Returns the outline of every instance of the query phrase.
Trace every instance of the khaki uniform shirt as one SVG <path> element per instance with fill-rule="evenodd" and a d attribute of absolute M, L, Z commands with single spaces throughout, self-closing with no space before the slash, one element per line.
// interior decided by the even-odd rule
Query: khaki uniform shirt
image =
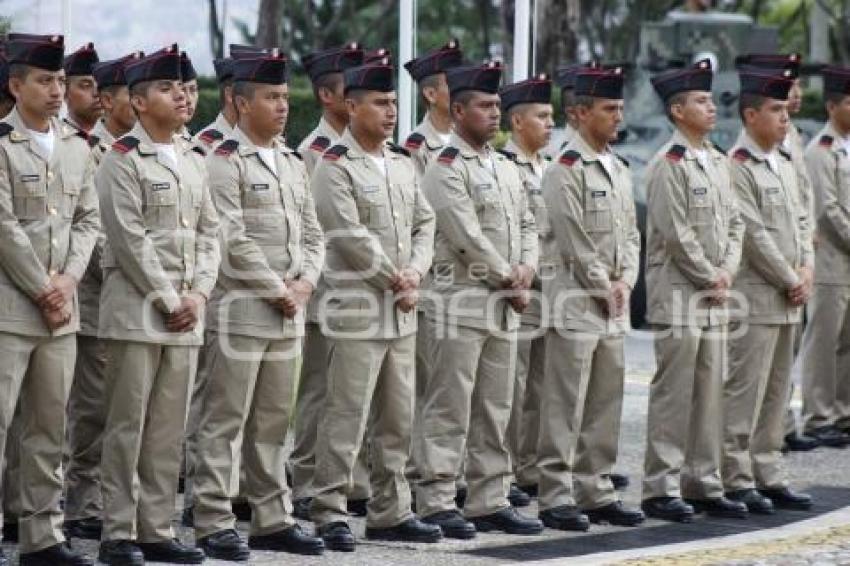
<path fill-rule="evenodd" d="M 340 136 L 323 116 L 314 130 L 304 138 L 298 147 L 298 152 L 302 157 L 306 166 L 308 174 L 312 174 L 323 154 L 327 149 L 337 142 Z"/>
<path fill-rule="evenodd" d="M 754 324 L 772 324 L 795 323 L 800 322 L 802 309 L 791 305 L 787 298 L 787 290 L 800 283 L 796 270 L 803 266 L 814 267 L 812 233 L 808 217 L 801 203 L 801 182 L 790 155 L 780 150 L 775 151 L 778 171 L 774 171 L 768 161 L 767 154 L 743 131 L 730 155 L 732 184 L 739 201 L 741 212 L 746 228 L 741 266 L 732 288 L 746 298 L 749 308 L 748 317 L 745 309 L 732 310 L 733 319 L 745 319 Z"/>
<path fill-rule="evenodd" d="M 410 153 L 415 163 L 418 178 L 421 180 L 428 165 L 435 160 L 440 151 L 445 146 L 442 135 L 434 126 L 428 113 L 424 118 L 408 137 L 404 144 L 404 146 Z"/>
<path fill-rule="evenodd" d="M 220 143 L 224 140 L 233 137 L 234 133 L 234 127 L 230 125 L 222 113 L 219 113 L 214 122 L 203 128 L 192 138 L 192 141 L 205 149 L 207 153 L 211 152 Z"/>
<path fill-rule="evenodd" d="M 318 216 L 326 235 L 326 265 L 318 303 L 319 321 L 339 338 L 390 339 L 410 335 L 417 330 L 416 310 L 404 313 L 396 307 L 390 289 L 392 276 L 402 268 L 411 267 L 424 275 L 431 266 L 434 234 L 434 214 L 418 187 L 414 164 L 405 150 L 388 142 L 383 151 L 385 171 L 379 171 L 375 162 L 366 154 L 350 132 L 346 131 L 337 144 L 326 152 L 310 178 Z"/>
<path fill-rule="evenodd" d="M 452 134 L 450 142 L 426 171 L 422 183 L 424 192 L 436 214 L 437 223 L 434 264 L 425 286 L 435 296 L 433 300 L 423 301 L 423 311 L 433 320 L 486 330 L 509 330 L 518 328 L 519 318 L 504 296 L 493 299 L 493 291 L 499 291 L 514 266 L 524 264 L 536 269 L 538 258 L 537 232 L 520 171 L 510 159 L 486 146 L 481 154 L 456 134 Z"/>
<path fill-rule="evenodd" d="M 48 160 L 36 141 L 31 139 L 16 107 L 0 123 L 3 134 L 0 138 L 0 268 L 0 331 L 29 336 L 46 336 L 50 333 L 34 300 L 44 289 L 52 275 L 64 273 L 79 281 L 85 272 L 100 225 L 96 195 L 86 168 L 89 146 L 83 137 L 73 128 L 55 119 L 50 120 L 54 135 L 54 148 Z M 53 333 L 57 335 L 78 331 L 80 325 L 78 303 L 75 297 L 71 322 Z"/>
<path fill-rule="evenodd" d="M 819 238 L 816 253 L 816 266 L 815 281 L 820 284 L 839 285 L 850 285 L 850 159 L 848 146 L 831 124 L 827 123 L 818 135 L 813 138 L 805 152 L 805 160 L 813 182 L 815 207 L 816 228 Z"/>
<path fill-rule="evenodd" d="M 551 242 L 554 237 L 549 226 L 547 210 L 543 200 L 541 184 L 543 174 L 550 163 L 549 159 L 538 154 L 538 160 L 533 160 L 528 158 L 511 138 L 504 147 L 501 152 L 513 160 L 519 170 L 523 186 L 526 192 L 529 210 L 534 217 L 538 238 L 538 273 L 546 272 L 551 273 L 553 262 L 544 256 L 544 250 L 553 248 L 546 242 Z M 546 322 L 541 320 L 542 308 L 539 294 L 542 290 L 542 282 L 539 277 L 535 277 L 534 288 L 535 293 L 528 307 L 521 315 L 521 323 L 537 327 Z"/>
<path fill-rule="evenodd" d="M 269 299 L 274 298 L 287 280 L 303 279 L 316 286 L 322 266 L 325 250 L 321 228 L 318 222 L 304 164 L 295 152 L 278 140 L 274 141 L 276 171 L 269 168 L 250 139 L 237 127 L 232 138 L 222 143 L 207 159 L 211 193 L 221 222 L 220 239 L 222 262 L 216 286 L 208 306 L 208 329 L 216 331 L 272 339 L 292 338 L 303 334 L 303 310 L 292 320 L 284 317 L 281 311 L 270 304 Z"/>
<path fill-rule="evenodd" d="M 621 280 L 634 288 L 639 269 L 640 235 L 638 231 L 630 170 L 623 159 L 611 153 L 611 171 L 605 169 L 598 153 L 587 144 L 581 135 L 577 134 L 559 159 L 548 168 L 542 180 L 544 202 L 547 207 L 549 223 L 554 235 L 551 248 L 545 254 L 554 260 L 554 274 L 541 273 L 552 327 L 607 334 L 624 333 L 630 326 L 628 312 L 621 319 L 609 319 L 598 302 L 606 299 L 613 281 Z"/>
<path fill-rule="evenodd" d="M 182 295 L 194 292 L 209 297 L 215 283 L 219 265 L 218 220 L 209 192 L 207 175 L 200 149 L 175 139 L 176 164 L 158 154 L 154 144 L 140 122 L 127 135 L 118 140 L 104 157 L 95 175 L 95 182 L 100 200 L 105 236 L 102 261 L 103 279 L 100 307 L 99 336 L 103 338 L 175 345 L 201 345 L 204 326 L 201 319 L 192 332 L 177 334 L 168 332 L 165 327 L 166 316 L 179 308 Z"/>
<path fill-rule="evenodd" d="M 646 272 L 649 322 L 663 325 L 693 325 L 699 327 L 727 324 L 729 320 L 728 305 L 716 306 L 710 304 L 708 291 L 719 275 L 719 270 L 725 270 L 734 278 L 739 268 L 744 234 L 744 225 L 730 180 L 729 162 L 727 156 L 707 141 L 703 145 L 704 157 L 700 159 L 680 132 L 676 131 L 649 164 L 647 171 L 647 263 Z"/>

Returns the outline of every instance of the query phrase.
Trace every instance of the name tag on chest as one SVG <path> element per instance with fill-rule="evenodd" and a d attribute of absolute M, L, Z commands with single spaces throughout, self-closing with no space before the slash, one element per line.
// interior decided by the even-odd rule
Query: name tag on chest
<path fill-rule="evenodd" d="M 605 198 L 607 194 L 607 191 L 603 190 L 593 190 L 595 191 L 591 191 L 591 197 L 595 199 L 598 198 Z"/>
<path fill-rule="evenodd" d="M 38 182 L 40 179 L 40 175 L 38 174 L 25 174 L 20 176 L 20 181 L 24 183 Z"/>
<path fill-rule="evenodd" d="M 250 187 L 251 191 L 266 191 L 270 188 L 269 184 L 261 183 L 257 183 L 259 184 L 251 184 Z"/>
<path fill-rule="evenodd" d="M 697 187 L 692 189 L 694 195 L 699 196 L 705 196 L 707 193 L 707 188 L 705 187 Z"/>
<path fill-rule="evenodd" d="M 377 185 L 369 185 L 365 186 L 360 186 L 360 191 L 365 194 L 369 194 L 376 193 L 378 192 L 380 187 Z"/>
<path fill-rule="evenodd" d="M 162 182 L 160 183 L 152 183 L 151 186 L 151 190 L 154 191 L 164 191 L 170 189 L 170 183 L 166 182 Z"/>

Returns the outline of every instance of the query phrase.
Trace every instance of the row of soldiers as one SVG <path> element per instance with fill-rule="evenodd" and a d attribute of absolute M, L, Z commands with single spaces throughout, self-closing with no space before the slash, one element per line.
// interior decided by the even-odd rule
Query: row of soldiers
<path fill-rule="evenodd" d="M 455 41 L 407 63 L 429 113 L 402 147 L 391 142 L 397 119 L 393 68 L 385 51 L 368 54 L 354 44 L 310 54 L 303 61 L 324 116 L 296 153 L 282 139 L 288 113 L 288 61 L 276 51 L 232 45 L 230 57 L 215 61 L 223 112 L 194 138 L 185 131 L 198 97 L 195 72 L 177 46 L 100 63 L 91 44 L 64 58 L 63 37 L 11 34 L 4 50 L 13 107 L 0 124 L 0 266 L 0 349 L 9 362 L 1 371 L 0 449 L 8 456 L 4 506 L 17 514 L 22 564 L 92 564 L 66 541 L 66 535 L 101 539 L 99 559 L 108 564 L 199 563 L 206 557 L 246 561 L 252 549 L 314 554 L 356 549 L 349 513 L 365 513 L 367 539 L 424 542 L 473 538 L 479 530 L 534 535 L 546 528 L 584 531 L 592 521 L 632 526 L 649 517 L 687 522 L 698 512 L 731 517 L 810 507 L 812 498 L 787 488 L 780 465 L 794 341 L 804 305 L 815 290 L 805 344 L 808 376 L 821 380 L 806 405 L 806 431 L 828 444 L 843 444 L 840 363 L 848 256 L 850 70 L 834 66 L 824 70 L 828 125 L 804 153 L 790 123 L 787 100 L 800 66 L 796 57 L 754 56 L 742 62 L 740 108 L 744 129 L 729 158 L 707 140 L 716 119 L 708 60 L 652 78 L 676 132 L 649 165 L 646 278 L 659 369 L 651 385 L 642 511 L 623 506 L 613 486 L 625 378 L 624 336 L 629 326 L 629 298 L 639 273 L 640 240 L 628 164 L 609 147 L 623 121 L 623 71 L 594 64 L 567 66 L 556 76 L 568 119 L 566 144 L 554 163 L 542 156 L 552 131 L 551 81 L 542 76 L 502 87 L 499 64 L 467 65 Z M 172 523 L 186 436 L 186 521 L 195 528 L 196 547 L 178 541 Z M 248 541 L 236 531 L 235 500 L 246 499 L 251 515 Z M 491 150 L 504 112 L 513 135 L 504 151 Z M 518 513 L 530 493 L 539 497 L 539 519 Z M 284 446 L 293 405 L 295 449 L 288 459 Z M 312 519 L 317 537 L 301 529 L 294 516 Z M 70 112 L 65 124 L 55 119 L 64 97 Z M 62 464 L 67 407 L 69 461 Z"/>

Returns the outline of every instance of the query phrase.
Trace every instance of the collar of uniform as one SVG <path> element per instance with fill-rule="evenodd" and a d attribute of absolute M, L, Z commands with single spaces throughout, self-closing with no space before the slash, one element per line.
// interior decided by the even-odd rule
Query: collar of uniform
<path fill-rule="evenodd" d="M 480 152 L 476 150 L 467 142 L 455 132 L 453 130 L 448 145 L 459 150 L 460 155 L 465 159 L 478 159 L 480 164 L 484 166 L 483 156 Z M 493 157 L 498 156 L 504 158 L 503 156 L 492 151 L 490 144 L 486 144 L 483 149 L 490 151 Z"/>
<path fill-rule="evenodd" d="M 523 165 L 534 166 L 535 162 L 527 156 L 525 153 L 516 143 L 512 136 L 506 143 L 503 149 L 514 154 L 516 157 L 516 163 Z M 542 156 L 538 152 L 539 163 L 542 164 L 543 160 Z"/>
<path fill-rule="evenodd" d="M 98 120 L 90 133 L 90 135 L 96 136 L 103 144 L 110 146 L 116 139 L 108 130 L 105 124 L 105 120 L 102 118 Z"/>
<path fill-rule="evenodd" d="M 686 148 L 686 151 L 683 158 L 690 161 L 696 160 L 697 157 L 693 150 L 690 142 L 678 128 L 674 128 L 674 132 L 668 145 L 669 146 L 676 145 L 680 145 Z M 704 139 L 702 143 L 702 149 L 708 150 L 710 155 L 712 149 L 714 149 L 713 144 L 708 139 Z"/>
<path fill-rule="evenodd" d="M 258 148 L 255 143 L 251 141 L 249 137 L 237 125 L 233 131 L 231 138 L 239 142 L 238 150 L 239 156 L 246 156 L 258 153 Z M 278 137 L 275 137 L 272 141 L 272 148 L 277 152 L 281 152 L 285 147 Z"/>
<path fill-rule="evenodd" d="M 570 144 L 570 148 L 578 152 L 584 162 L 590 162 L 599 161 L 599 153 L 589 145 L 580 133 L 577 131 Z M 613 155 L 613 151 L 609 153 Z M 610 150 L 610 147 L 606 146 Z"/>
<path fill-rule="evenodd" d="M 425 137 L 425 143 L 430 150 L 435 150 L 440 148 L 444 145 L 440 137 L 440 132 L 435 127 L 430 117 L 430 113 L 426 113 L 422 121 L 416 131 Z"/>
<path fill-rule="evenodd" d="M 313 133 L 313 139 L 317 136 L 322 136 L 326 137 L 333 142 L 341 137 L 347 132 L 347 128 L 341 133 L 337 132 L 325 118 L 324 116 L 321 116 L 318 124 Z"/>
<path fill-rule="evenodd" d="M 822 131 L 813 139 L 818 140 L 824 135 L 832 137 L 834 141 L 831 148 L 833 152 L 844 148 L 847 139 L 837 131 L 828 119 Z"/>
<path fill-rule="evenodd" d="M 133 128 L 125 135 L 137 138 L 140 143 L 135 147 L 139 153 L 143 155 L 157 155 L 155 144 L 138 119 Z"/>
<path fill-rule="evenodd" d="M 221 112 L 220 112 L 211 126 L 222 133 L 225 138 L 232 136 L 236 125 L 232 126 L 230 124 Z"/>
<path fill-rule="evenodd" d="M 767 154 L 749 135 L 745 129 L 742 129 L 735 147 L 742 147 L 746 149 L 756 161 L 762 162 L 766 161 Z"/>
<path fill-rule="evenodd" d="M 3 120 L 11 125 L 14 129 L 10 136 L 11 141 L 15 142 L 30 141 L 29 128 L 25 125 L 16 105 L 7 115 Z M 76 135 L 76 131 L 61 123 L 57 118 L 51 117 L 49 120 L 53 133 L 61 139 Z M 72 130 L 68 134 L 66 130 Z"/>
<path fill-rule="evenodd" d="M 352 134 L 349 128 L 346 128 L 343 134 L 336 143 L 346 146 L 348 149 L 345 156 L 350 159 L 365 159 L 367 154 L 367 153 Z M 400 155 L 392 151 L 383 151 L 383 157 L 386 159 L 395 159 L 400 158 Z M 384 149 L 388 149 L 389 140 L 382 146 Z"/>
<path fill-rule="evenodd" d="M 192 139 L 192 137 L 187 127 L 184 125 L 177 133 L 178 137 L 182 138 L 185 141 L 191 143 Z"/>
<path fill-rule="evenodd" d="M 69 116 L 65 116 L 62 120 L 63 127 L 66 125 L 74 129 L 74 132 L 82 132 L 88 134 L 85 130 L 72 120 Z"/>

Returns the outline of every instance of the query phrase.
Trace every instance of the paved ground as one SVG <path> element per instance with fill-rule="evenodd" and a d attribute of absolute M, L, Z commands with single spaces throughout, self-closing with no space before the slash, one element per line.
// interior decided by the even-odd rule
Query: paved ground
<path fill-rule="evenodd" d="M 332 564 L 342 566 L 365 564 L 486 565 L 519 561 L 539 561 L 543 563 L 596 564 L 625 562 L 631 564 L 722 564 L 749 565 L 771 564 L 794 565 L 850 564 L 850 506 L 850 478 L 850 450 L 820 449 L 809 453 L 789 455 L 786 460 L 789 478 L 795 487 L 810 488 L 820 499 L 813 513 L 788 513 L 760 521 L 720 521 L 701 518 L 688 526 L 670 525 L 651 520 L 637 530 L 595 525 L 587 534 L 564 533 L 548 530 L 536 537 L 482 534 L 474 541 L 464 542 L 453 541 L 431 545 L 371 543 L 362 539 L 364 527 L 363 520 L 353 520 L 352 525 L 361 542 L 354 554 L 328 553 L 323 557 L 312 559 L 262 552 L 253 552 L 251 564 Z M 618 469 L 631 477 L 632 484 L 623 494 L 623 500 L 632 505 L 639 505 L 648 386 L 654 367 L 651 343 L 646 333 L 635 333 L 627 342 L 628 373 Z M 74 542 L 95 554 L 95 543 Z M 181 529 L 180 536 L 187 541 L 193 539 L 191 530 Z M 524 511 L 536 515 L 536 503 Z M 3 545 L 8 556 L 15 547 Z"/>

